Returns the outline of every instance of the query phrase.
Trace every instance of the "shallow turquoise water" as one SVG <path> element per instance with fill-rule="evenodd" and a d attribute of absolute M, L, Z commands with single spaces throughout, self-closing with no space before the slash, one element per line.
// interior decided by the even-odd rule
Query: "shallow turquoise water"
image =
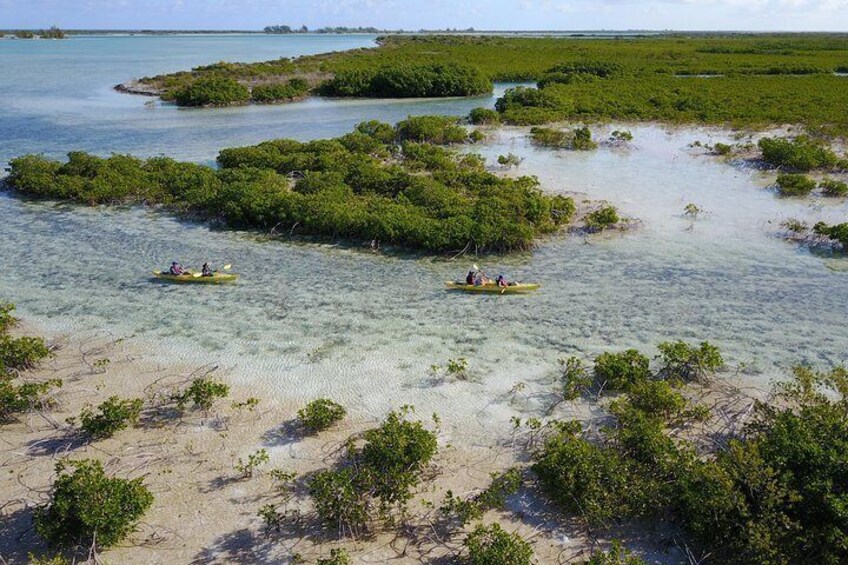
<path fill-rule="evenodd" d="M 347 403 L 356 414 L 377 416 L 392 407 L 411 402 L 427 413 L 438 410 L 448 424 L 466 434 L 507 428 L 509 416 L 543 407 L 558 357 L 631 347 L 648 350 L 664 339 L 710 340 L 720 345 L 733 365 L 747 364 L 742 380 L 761 386 L 800 360 L 823 366 L 848 361 L 848 280 L 842 259 L 821 258 L 773 236 L 781 219 L 838 220 L 848 213 L 846 202 L 778 199 L 766 188 L 770 175 L 728 165 L 687 149 L 690 141 L 729 141 L 723 131 L 624 125 L 634 133 L 634 147 L 579 153 L 538 150 L 528 144 L 525 129 L 505 129 L 478 150 L 491 160 L 509 150 L 526 158 L 518 172 L 537 175 L 546 190 L 579 193 L 578 198 L 607 199 L 642 224 L 631 233 L 587 238 L 565 235 L 544 241 L 533 252 L 502 258 L 474 259 L 490 272 L 543 283 L 540 293 L 529 296 L 470 296 L 443 292 L 441 282 L 462 275 L 473 260 L 384 255 L 335 246 L 258 240 L 256 234 L 214 231 L 144 209 L 79 208 L 0 197 L 0 296 L 18 303 L 22 314 L 55 331 L 97 330 L 135 338 L 154 360 L 221 363 L 233 377 L 258 391 L 301 402 L 323 394 Z M 0 160 L 31 150 L 57 154 L 79 147 L 106 154 L 112 149 L 142 154 L 166 153 L 200 161 L 210 160 L 220 147 L 280 136 L 307 138 L 337 135 L 363 119 L 395 120 L 414 112 L 460 113 L 493 99 L 425 101 L 310 101 L 297 105 L 184 112 L 169 106 L 144 107 L 144 99 L 110 92 L 109 86 L 126 78 L 125 61 L 98 66 L 96 49 L 80 67 L 89 71 L 64 93 L 57 76 L 31 88 L 31 97 L 20 103 L 0 88 Z M 192 265 L 207 259 L 235 265 L 243 278 L 232 287 L 195 288 L 150 283 L 147 272 L 175 258 Z M 221 59 L 229 48 L 246 49 L 233 38 L 209 39 L 219 52 L 184 46 L 196 38 L 165 38 L 185 51 L 176 65 L 162 46 L 137 53 L 128 47 L 151 39 L 126 38 L 128 57 L 153 57 L 152 73 Z M 428 373 L 430 365 L 458 357 L 469 359 L 471 382 L 440 382 Z M 708 211 L 693 224 L 680 215 L 688 201 Z M 49 42 L 37 49 L 84 49 L 73 42 Z M 78 68 L 52 51 L 50 68 Z M 17 54 L 21 74 L 34 54 Z M 529 386 L 517 396 L 509 393 L 519 381 Z M 140 59 L 129 75 L 146 73 Z M 612 128 L 595 128 L 601 138 Z M 36 124 L 18 129 L 33 116 Z"/>

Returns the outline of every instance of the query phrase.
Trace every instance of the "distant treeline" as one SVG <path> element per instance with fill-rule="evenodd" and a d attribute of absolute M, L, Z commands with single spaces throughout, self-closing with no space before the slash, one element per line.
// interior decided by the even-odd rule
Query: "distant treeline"
<path fill-rule="evenodd" d="M 0 31 L 0 37 L 3 37 L 7 34 L 11 35 L 19 39 L 32 39 L 36 38 L 47 39 L 64 39 L 67 33 L 55 26 L 53 26 L 46 30 L 35 31 L 29 30 L 20 30 Z"/>
<path fill-rule="evenodd" d="M 393 30 L 379 29 L 375 27 L 346 27 L 342 26 L 332 27 L 324 27 L 311 30 L 305 25 L 296 28 L 286 25 L 275 25 L 273 26 L 266 26 L 263 31 L 269 34 L 295 34 L 299 33 L 328 34 L 339 34 L 362 33 L 372 34 L 395 33 L 429 33 L 433 32 L 446 33 L 472 33 L 476 30 L 473 27 L 461 30 L 454 28 L 442 30 L 427 30 L 421 29 L 416 32 L 409 30 Z"/>

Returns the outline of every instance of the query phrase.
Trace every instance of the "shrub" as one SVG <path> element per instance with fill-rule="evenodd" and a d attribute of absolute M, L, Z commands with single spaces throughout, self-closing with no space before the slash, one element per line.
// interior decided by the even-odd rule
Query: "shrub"
<path fill-rule="evenodd" d="M 425 429 L 420 421 L 413 422 L 405 419 L 404 413 L 390 412 L 380 427 L 364 432 L 365 443 L 361 453 L 361 464 L 368 469 L 371 478 L 374 495 L 385 504 L 403 503 L 411 496 L 410 491 L 419 481 L 420 473 L 432 459 L 437 450 L 437 441 L 434 433 Z"/>
<path fill-rule="evenodd" d="M 62 386 L 63 382 L 59 379 L 54 379 L 38 383 L 27 383 L 15 384 L 14 379 L 10 377 L 0 376 L 0 422 L 5 422 L 13 419 L 15 415 L 38 409 L 46 409 L 51 404 L 51 400 L 48 396 L 53 389 Z"/>
<path fill-rule="evenodd" d="M 519 157 L 519 156 L 512 153 L 508 153 L 507 155 L 498 155 L 497 161 L 499 164 L 508 168 L 517 167 L 523 162 L 523 158 Z"/>
<path fill-rule="evenodd" d="M 582 516 L 590 525 L 601 525 L 611 520 L 625 517 L 633 514 L 630 498 L 637 487 L 631 475 L 631 464 L 614 449 L 596 445 L 574 434 L 565 432 L 556 434 L 546 439 L 544 446 L 536 455 L 532 469 L 539 479 L 541 487 L 547 496 L 567 512 Z"/>
<path fill-rule="evenodd" d="M 665 342 L 658 344 L 659 358 L 661 365 L 658 374 L 665 379 L 678 380 L 683 382 L 698 381 L 704 381 L 712 374 L 722 368 L 724 362 L 719 349 L 708 342 L 704 341 L 697 348 L 679 340 L 674 342 Z"/>
<path fill-rule="evenodd" d="M 692 218 L 693 220 L 697 218 L 700 213 L 704 210 L 693 203 L 688 203 L 684 208 L 684 214 Z"/>
<path fill-rule="evenodd" d="M 351 561 L 351 557 L 345 549 L 339 548 L 337 549 L 331 549 L 329 557 L 319 558 L 316 563 L 316 565 L 350 565 Z"/>
<path fill-rule="evenodd" d="M 335 76 L 322 85 L 321 93 L 331 96 L 355 96 L 385 98 L 470 96 L 492 92 L 492 83 L 476 67 L 452 63 L 424 63 L 385 66 L 375 69 L 364 70 L 360 69 L 337 72 Z"/>
<path fill-rule="evenodd" d="M 532 546 L 517 534 L 505 532 L 497 522 L 487 526 L 479 525 L 469 534 L 464 543 L 468 555 L 465 561 L 468 565 L 530 565 L 533 554 Z"/>
<path fill-rule="evenodd" d="M 819 187 L 825 196 L 834 197 L 843 197 L 848 195 L 848 183 L 834 179 L 824 179 L 819 183 Z"/>
<path fill-rule="evenodd" d="M 5 334 L 17 323 L 17 319 L 13 315 L 15 308 L 14 304 L 8 303 L 0 303 L 0 334 Z"/>
<path fill-rule="evenodd" d="M 778 193 L 782 196 L 804 196 L 810 194 L 816 186 L 815 181 L 801 174 L 781 174 L 777 177 L 776 184 Z"/>
<path fill-rule="evenodd" d="M 523 482 L 519 469 L 511 469 L 501 474 L 491 473 L 492 482 L 486 489 L 469 498 L 462 498 L 454 495 L 452 491 L 448 490 L 439 511 L 444 517 L 455 518 L 458 523 L 463 526 L 472 520 L 480 519 L 486 511 L 493 509 L 500 509 L 505 506 L 507 497 L 517 492 Z"/>
<path fill-rule="evenodd" d="M 725 156 L 730 154 L 732 150 L 732 146 L 724 143 L 717 142 L 713 147 L 713 151 L 716 155 Z"/>
<path fill-rule="evenodd" d="M 468 117 L 469 122 L 476 125 L 495 125 L 500 123 L 500 114 L 495 110 L 489 108 L 479 107 L 471 110 Z"/>
<path fill-rule="evenodd" d="M 808 171 L 821 168 L 831 168 L 835 166 L 838 160 L 833 152 L 807 136 L 800 136 L 793 139 L 775 138 L 762 138 L 758 143 L 764 162 L 776 167 L 785 167 L 799 171 Z"/>
<path fill-rule="evenodd" d="M 174 93 L 174 98 L 177 105 L 194 107 L 209 106 L 224 106 L 245 103 L 250 100 L 250 92 L 247 87 L 241 84 L 234 79 L 212 75 L 199 78 Z"/>
<path fill-rule="evenodd" d="M 469 138 L 465 129 L 457 124 L 458 119 L 448 116 L 411 116 L 396 125 L 396 138 L 402 141 L 406 140 L 439 144 L 464 143 Z"/>
<path fill-rule="evenodd" d="M 592 380 L 589 376 L 586 368 L 580 359 L 573 356 L 566 359 L 560 359 L 559 364 L 563 367 L 561 377 L 561 383 L 563 399 L 568 401 L 577 399 L 591 386 Z"/>
<path fill-rule="evenodd" d="M 592 139 L 591 132 L 588 127 L 584 126 L 579 128 L 574 129 L 572 133 L 570 149 L 575 150 L 592 150 L 597 148 L 597 144 Z"/>
<path fill-rule="evenodd" d="M 105 475 L 101 463 L 95 460 L 83 460 L 56 463 L 57 478 L 54 482 L 50 503 L 36 510 L 34 518 L 36 531 L 51 544 L 62 548 L 89 547 L 94 543 L 101 548 L 112 546 L 122 541 L 133 529 L 135 525 L 152 504 L 153 496 L 143 484 L 142 479 L 109 478 Z"/>
<path fill-rule="evenodd" d="M 834 241 L 839 243 L 844 249 L 848 249 L 848 222 L 839 224 L 830 225 L 830 226 L 823 222 L 819 222 L 814 225 L 813 230 L 816 234 L 825 236 Z"/>
<path fill-rule="evenodd" d="M 626 399 L 627 407 L 631 407 L 646 415 L 659 417 L 665 420 L 669 420 L 678 415 L 686 408 L 686 402 L 682 395 L 678 392 L 666 381 L 661 381 L 642 379 L 631 384 L 627 389 Z M 623 404 L 619 404 L 619 410 L 612 410 L 620 412 L 625 408 Z"/>
<path fill-rule="evenodd" d="M 241 458 L 238 461 L 235 465 L 235 469 L 239 472 L 244 479 L 251 478 L 259 467 L 269 462 L 270 459 L 266 449 L 260 449 L 253 453 L 249 454 L 246 461 Z"/>
<path fill-rule="evenodd" d="M 298 419 L 301 425 L 311 432 L 318 432 L 327 429 L 337 422 L 344 418 L 346 414 L 345 408 L 339 404 L 329 399 L 321 399 L 310 401 L 305 407 L 298 411 Z"/>
<path fill-rule="evenodd" d="M 50 355 L 50 351 L 42 338 L 25 336 L 18 338 L 13 338 L 5 334 L 0 334 L 0 378 L 14 371 L 21 371 L 35 368 L 39 362 Z"/>
<path fill-rule="evenodd" d="M 213 405 L 216 400 L 227 397 L 229 393 L 229 386 L 223 383 L 216 382 L 209 377 L 203 376 L 194 379 L 188 387 L 183 391 L 172 396 L 172 400 L 175 401 L 179 410 L 184 411 L 190 401 L 195 409 L 199 408 L 205 410 L 209 410 Z"/>
<path fill-rule="evenodd" d="M 615 130 L 610 134 L 609 142 L 614 145 L 625 145 L 633 140 L 633 136 L 631 132 L 626 130 Z"/>
<path fill-rule="evenodd" d="M 368 521 L 368 510 L 369 506 L 367 492 L 363 486 L 361 477 L 353 468 L 343 468 L 336 470 L 325 470 L 317 472 L 308 483 L 308 491 L 314 502 L 318 516 L 326 525 L 343 530 L 348 530 L 355 535 L 365 529 Z"/>
<path fill-rule="evenodd" d="M 256 85 L 252 90 L 250 95 L 252 100 L 256 102 L 275 102 L 285 100 L 291 100 L 302 97 L 308 93 L 309 89 L 309 85 L 305 80 L 298 78 L 294 78 L 284 83 L 275 83 Z"/>
<path fill-rule="evenodd" d="M 594 361 L 594 377 L 596 381 L 610 391 L 626 391 L 636 384 L 649 378 L 651 374 L 649 368 L 650 359 L 634 349 L 629 349 L 618 353 L 606 352 L 597 356 Z"/>
<path fill-rule="evenodd" d="M 102 439 L 111 437 L 117 432 L 137 423 L 143 404 L 142 399 L 122 399 L 116 396 L 112 396 L 97 407 L 97 414 L 89 407 L 84 408 L 80 415 L 82 428 L 92 439 Z"/>
<path fill-rule="evenodd" d="M 604 206 L 587 214 L 584 221 L 586 229 L 591 233 L 599 232 L 614 226 L 621 220 L 614 206 Z"/>
<path fill-rule="evenodd" d="M 379 120 L 372 120 L 370 121 L 362 122 L 356 126 L 355 131 L 369 136 L 384 144 L 390 144 L 394 142 L 395 138 L 395 130 L 390 124 L 378 121 Z"/>
<path fill-rule="evenodd" d="M 570 147 L 571 141 L 571 137 L 567 132 L 558 129 L 542 127 L 533 127 L 530 131 L 530 135 L 532 144 L 540 147 L 561 148 L 566 148 Z"/>

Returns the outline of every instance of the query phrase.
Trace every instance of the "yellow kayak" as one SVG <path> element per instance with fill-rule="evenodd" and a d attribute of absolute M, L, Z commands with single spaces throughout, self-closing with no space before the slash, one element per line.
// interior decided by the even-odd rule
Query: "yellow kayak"
<path fill-rule="evenodd" d="M 181 275 L 173 275 L 167 272 L 157 271 L 152 272 L 154 277 L 160 280 L 177 283 L 219 284 L 229 282 L 233 282 L 238 278 L 238 274 L 228 273 L 222 273 L 216 272 L 209 276 L 203 276 L 199 273 L 189 273 Z"/>
<path fill-rule="evenodd" d="M 445 283 L 447 289 L 469 292 L 503 294 L 517 294 L 529 292 L 537 290 L 541 284 L 533 283 L 513 283 L 505 287 L 500 287 L 494 283 L 479 285 L 470 285 L 457 281 L 449 281 Z"/>

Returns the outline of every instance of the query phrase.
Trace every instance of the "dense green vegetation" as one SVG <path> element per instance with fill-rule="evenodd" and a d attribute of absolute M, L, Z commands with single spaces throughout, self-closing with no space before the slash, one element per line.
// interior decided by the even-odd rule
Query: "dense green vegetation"
<path fill-rule="evenodd" d="M 329 399 L 322 398 L 309 402 L 305 407 L 298 411 L 298 421 L 304 428 L 311 432 L 318 432 L 327 429 L 345 417 L 346 413 L 346 409 L 339 404 Z"/>
<path fill-rule="evenodd" d="M 531 142 L 536 146 L 562 149 L 577 150 L 592 150 L 597 148 L 597 144 L 592 139 L 591 132 L 588 127 L 584 126 L 568 131 L 553 128 L 541 127 L 533 127 L 530 131 Z"/>
<path fill-rule="evenodd" d="M 796 171 L 806 172 L 815 169 L 833 169 L 834 167 L 845 168 L 848 162 L 838 159 L 835 153 L 821 141 L 805 136 L 799 136 L 793 139 L 765 137 L 759 140 L 758 145 L 761 151 L 763 161 L 772 166 L 784 168 Z"/>
<path fill-rule="evenodd" d="M 847 66 L 848 40 L 844 35 L 799 35 L 670 36 L 582 40 L 571 38 L 420 36 L 391 36 L 380 38 L 381 47 L 251 64 L 232 63 L 141 80 L 161 90 L 165 98 L 173 98 L 172 92 L 201 77 L 212 75 L 228 76 L 249 85 L 259 82 L 280 82 L 295 76 L 323 77 L 331 82 L 339 76 L 337 95 L 428 95 L 484 92 L 483 84 L 492 81 L 536 81 L 540 87 L 511 89 L 497 106 L 505 122 L 534 125 L 561 119 L 624 119 L 757 126 L 778 123 L 800 123 L 843 136 L 848 128 L 848 80 L 832 73 Z M 463 88 L 428 87 L 427 66 L 456 64 L 471 70 L 466 73 L 452 71 Z M 371 85 L 372 77 L 386 74 L 388 86 Z"/>
<path fill-rule="evenodd" d="M 174 98 L 178 105 L 199 107 L 206 106 L 222 106 L 245 103 L 250 100 L 250 92 L 247 87 L 231 78 L 215 76 L 201 78 L 174 92 Z"/>
<path fill-rule="evenodd" d="M 24 381 L 21 377 L 22 372 L 36 367 L 39 362 L 50 355 L 50 351 L 42 338 L 26 336 L 15 338 L 8 333 L 17 322 L 13 315 L 14 305 L 0 302 L 0 424 L 14 419 L 16 415 L 40 408 L 46 408 L 51 404 L 49 393 L 54 389 L 62 386 L 62 381 L 58 379 L 34 382 Z"/>
<path fill-rule="evenodd" d="M 309 84 L 306 80 L 299 78 L 293 78 L 284 83 L 278 83 L 262 84 L 254 86 L 251 90 L 250 97 L 255 102 L 267 102 L 267 103 L 292 100 L 305 96 L 309 90 Z"/>
<path fill-rule="evenodd" d="M 143 160 L 121 154 L 103 158 L 72 151 L 64 164 L 34 154 L 12 160 L 7 185 L 18 192 L 32 197 L 65 199 L 89 204 L 128 203 L 164 204 L 179 213 L 215 220 L 229 226 L 387 243 L 431 251 L 506 251 L 529 248 L 537 236 L 552 233 L 569 221 L 575 209 L 571 198 L 543 194 L 535 177 L 503 178 L 485 170 L 483 160 L 475 155 L 460 155 L 419 139 L 447 143 L 467 140 L 467 132 L 451 118 L 422 116 L 404 120 L 395 127 L 377 122 L 365 122 L 343 137 L 304 143 L 285 139 L 270 141 L 254 146 L 222 150 L 218 156 L 219 170 L 160 157 Z"/>
<path fill-rule="evenodd" d="M 588 232 L 599 232 L 613 227 L 621 221 L 616 208 L 614 206 L 606 205 L 587 214 L 585 218 L 585 227 Z"/>
<path fill-rule="evenodd" d="M 780 174 L 776 180 L 776 187 L 779 195 L 788 197 L 797 196 L 805 196 L 810 194 L 816 187 L 815 181 L 801 174 L 790 174 Z"/>
<path fill-rule="evenodd" d="M 56 463 L 57 478 L 54 483 L 50 502 L 37 510 L 34 519 L 36 531 L 53 546 L 69 549 L 82 548 L 87 551 L 89 547 L 105 548 L 119 543 L 131 532 L 135 525 L 153 503 L 153 496 L 144 485 L 142 479 L 127 479 L 107 477 L 100 462 L 95 460 L 81 460 Z"/>
<path fill-rule="evenodd" d="M 422 422 L 407 420 L 408 410 L 391 412 L 379 427 L 366 431 L 362 437 L 364 443 L 360 449 L 350 442 L 347 458 L 339 467 L 316 472 L 308 484 L 309 493 L 313 500 L 319 517 L 326 525 L 357 535 L 365 531 L 370 522 L 372 506 L 377 505 L 381 516 L 387 517 L 393 508 L 403 508 L 412 496 L 412 489 L 420 482 L 422 473 L 437 452 L 436 434 L 424 428 Z"/>
<path fill-rule="evenodd" d="M 819 222 L 814 225 L 813 229 L 814 233 L 828 238 L 833 241 L 838 243 L 844 250 L 848 250 L 848 222 L 838 224 L 830 225 L 823 222 Z"/>
<path fill-rule="evenodd" d="M 841 197 L 848 196 L 848 183 L 834 179 L 823 179 L 818 186 L 821 190 L 823 195 L 830 197 Z"/>
<path fill-rule="evenodd" d="M 532 546 L 517 534 L 506 532 L 497 522 L 487 526 L 479 525 L 469 534 L 464 544 L 468 554 L 464 562 L 468 565 L 531 565 L 533 555 Z"/>
<path fill-rule="evenodd" d="M 453 63 L 436 63 L 414 64 L 407 63 L 402 65 L 396 65 L 367 69 L 355 69 L 336 72 L 333 78 L 324 82 L 319 91 L 328 96 L 395 98 L 469 96 L 491 92 L 493 85 L 478 69 L 472 66 Z"/>
<path fill-rule="evenodd" d="M 143 404 L 143 399 L 122 399 L 116 396 L 112 396 L 98 406 L 96 411 L 90 407 L 84 408 L 80 416 L 82 429 L 93 439 L 102 439 L 111 437 L 117 432 L 137 423 Z"/>
<path fill-rule="evenodd" d="M 188 407 L 190 402 L 194 409 L 210 410 L 217 400 L 227 397 L 230 390 L 229 386 L 224 383 L 218 382 L 207 376 L 204 376 L 196 378 L 183 390 L 173 395 L 171 400 L 175 402 L 178 410 L 183 411 Z"/>
<path fill-rule="evenodd" d="M 822 374 L 805 367 L 795 368 L 792 381 L 777 386 L 771 402 L 755 402 L 752 418 L 739 433 L 699 446 L 679 432 L 694 422 L 710 417 L 707 408 L 690 401 L 685 382 L 706 382 L 723 363 L 719 350 L 706 342 L 697 347 L 679 341 L 662 344 L 653 370 L 645 356 L 634 350 L 600 355 L 595 361 L 596 387 L 623 390 L 607 407 L 613 421 L 599 431 L 584 430 L 581 421 L 556 422 L 535 457 L 534 470 L 545 493 L 564 511 L 599 529 L 634 518 L 669 518 L 696 541 L 701 554 L 725 563 L 840 563 L 848 559 L 848 523 L 844 510 L 848 492 L 848 373 L 843 367 Z M 572 382 L 584 369 L 577 363 L 568 361 L 563 376 Z"/>

